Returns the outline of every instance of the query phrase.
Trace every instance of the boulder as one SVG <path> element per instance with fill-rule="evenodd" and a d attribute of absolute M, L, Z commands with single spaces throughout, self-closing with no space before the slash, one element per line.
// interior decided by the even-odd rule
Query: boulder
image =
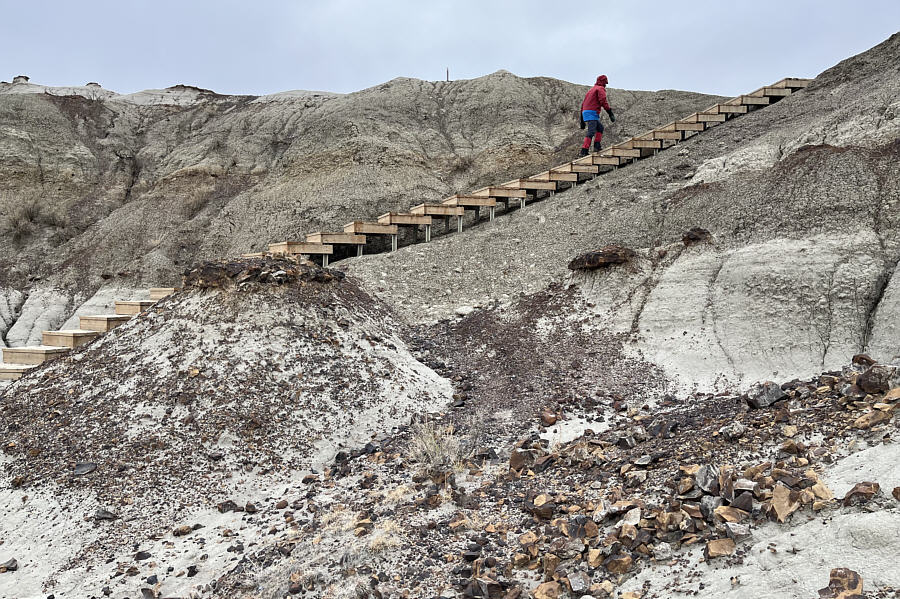
<path fill-rule="evenodd" d="M 856 384 L 867 393 L 880 393 L 887 392 L 891 387 L 891 383 L 897 373 L 897 367 L 889 365 L 876 364 L 871 366 L 857 378 Z"/>
<path fill-rule="evenodd" d="M 787 396 L 778 384 L 772 381 L 767 381 L 763 383 L 759 383 L 749 390 L 746 396 L 746 401 L 751 408 L 760 409 L 770 406 L 781 400 L 785 399 Z"/>

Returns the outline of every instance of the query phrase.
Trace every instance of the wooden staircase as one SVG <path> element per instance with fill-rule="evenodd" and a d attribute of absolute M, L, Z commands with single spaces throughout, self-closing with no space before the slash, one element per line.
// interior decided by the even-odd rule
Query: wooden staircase
<path fill-rule="evenodd" d="M 3 361 L 0 365 L 0 380 L 17 380 L 36 366 L 65 354 L 71 350 L 86 344 L 99 336 L 128 321 L 154 304 L 159 300 L 175 292 L 176 288 L 154 288 L 150 290 L 150 300 L 115 301 L 115 314 L 79 316 L 79 329 L 48 331 L 42 331 L 42 345 L 10 348 L 2 348 Z"/>
<path fill-rule="evenodd" d="M 555 167 L 532 176 L 478 189 L 468 194 L 456 194 L 438 203 L 424 203 L 413 207 L 407 212 L 389 212 L 378 217 L 376 222 L 354 221 L 344 226 L 343 232 L 334 233 L 318 232 L 307 235 L 304 241 L 286 241 L 268 244 L 268 252 L 244 254 L 243 257 L 261 257 L 266 255 L 319 256 L 323 266 L 327 266 L 336 248 L 349 247 L 356 256 L 362 256 L 369 237 L 390 236 L 392 252 L 398 249 L 400 227 L 412 229 L 414 242 L 418 241 L 418 230 L 424 228 L 424 242 L 431 241 L 434 218 L 444 218 L 444 232 L 462 232 L 465 212 L 474 212 L 474 222 L 480 221 L 482 208 L 488 209 L 488 221 L 494 221 L 498 202 L 507 213 L 513 200 L 521 210 L 530 199 L 538 199 L 541 193 L 551 196 L 558 191 L 575 187 L 581 182 L 656 154 L 708 129 L 778 101 L 808 86 L 810 79 L 786 78 L 771 85 L 717 104 L 589 155 Z M 455 217 L 457 226 L 451 228 L 451 220 Z"/>

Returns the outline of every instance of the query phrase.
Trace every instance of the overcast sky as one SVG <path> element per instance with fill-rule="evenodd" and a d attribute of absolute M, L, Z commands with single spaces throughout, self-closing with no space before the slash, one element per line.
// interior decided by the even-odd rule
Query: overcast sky
<path fill-rule="evenodd" d="M 676 89 L 735 95 L 788 76 L 810 77 L 848 57 L 876 45 L 900 29 L 900 0 L 810 0 L 698 1 L 646 0 L 639 2 L 561 2 L 468 0 L 379 2 L 371 0 L 286 1 L 258 0 L 0 0 L 0 80 L 10 81 L 16 74 L 30 75 L 32 82 L 53 85 L 80 85 L 93 80 L 121 94 L 185 83 L 225 93 L 262 94 L 295 89 L 351 92 L 401 76 L 443 80 L 448 66 L 451 79 L 474 78 L 503 68 L 521 76 L 547 76 L 588 84 L 600 73 L 607 73 L 612 87 L 649 90 Z"/>

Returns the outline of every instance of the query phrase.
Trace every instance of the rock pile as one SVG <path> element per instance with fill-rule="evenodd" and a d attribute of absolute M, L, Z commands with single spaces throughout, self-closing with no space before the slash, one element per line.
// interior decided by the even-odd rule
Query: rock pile
<path fill-rule="evenodd" d="M 863 436 L 873 443 L 888 437 L 895 426 L 890 418 L 863 429 L 858 423 L 861 416 L 878 411 L 892 417 L 900 404 L 900 387 L 862 396 L 855 390 L 888 367 L 858 361 L 842 371 L 827 373 L 808 381 L 763 384 L 742 396 L 698 396 L 679 402 L 667 397 L 656 407 L 615 404 L 609 429 L 588 431 L 570 442 L 554 445 L 539 432 L 521 438 L 511 447 L 482 447 L 469 454 L 455 470 L 423 472 L 404 450 L 408 431 L 343 455 L 325 474 L 318 491 L 350 499 L 336 490 L 365 487 L 367 493 L 342 504 L 318 505 L 311 519 L 312 530 L 327 528 L 329 509 L 351 509 L 345 537 L 329 537 L 336 547 L 370 537 L 388 522 L 400 524 L 400 541 L 388 561 L 381 553 L 355 572 L 371 578 L 368 597 L 489 598 L 496 599 L 614 597 L 648 598 L 672 596 L 668 589 L 659 594 L 622 590 L 645 565 L 685 570 L 685 550 L 700 548 L 703 563 L 737 566 L 746 561 L 748 544 L 766 522 L 790 526 L 800 513 L 829 515 L 842 510 L 886 510 L 896 504 L 881 491 L 879 482 L 863 480 L 837 498 L 821 474 Z M 557 411 L 537 411 L 534 424 L 545 431 L 578 416 L 573 405 Z M 333 576 L 297 595 L 332 597 L 327 589 L 354 581 L 354 577 Z M 380 569 L 410 567 L 409 576 L 383 576 Z M 295 565 L 299 573 L 313 565 L 302 560 Z M 387 501 L 403 488 L 405 499 Z M 223 583 L 236 584 L 241 577 L 227 577 Z M 351 559 L 347 552 L 334 563 Z"/>

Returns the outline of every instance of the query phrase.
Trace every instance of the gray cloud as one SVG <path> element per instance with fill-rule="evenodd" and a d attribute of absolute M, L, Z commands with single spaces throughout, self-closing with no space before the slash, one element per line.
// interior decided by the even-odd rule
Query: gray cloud
<path fill-rule="evenodd" d="M 609 75 L 612 86 L 635 89 L 684 89 L 733 95 L 786 76 L 813 76 L 837 62 L 881 42 L 895 32 L 900 19 L 900 4 L 894 0 L 848 3 L 831 0 L 758 1 L 751 4 L 714 1 L 615 3 L 555 3 L 524 1 L 367 2 L 359 0 L 307 1 L 166 0 L 22 2 L 18 0 L 0 0 L 0 13 L 5 23 L 0 41 L 0 80 L 27 73 L 38 84 L 69 85 L 98 81 L 109 89 L 125 93 L 183 82 L 227 93 L 261 94 L 292 89 L 318 89 L 348 93 L 400 76 L 442 80 L 447 66 L 452 78 L 473 78 L 503 68 L 522 76 L 548 76 L 590 84 L 600 71 Z"/>

